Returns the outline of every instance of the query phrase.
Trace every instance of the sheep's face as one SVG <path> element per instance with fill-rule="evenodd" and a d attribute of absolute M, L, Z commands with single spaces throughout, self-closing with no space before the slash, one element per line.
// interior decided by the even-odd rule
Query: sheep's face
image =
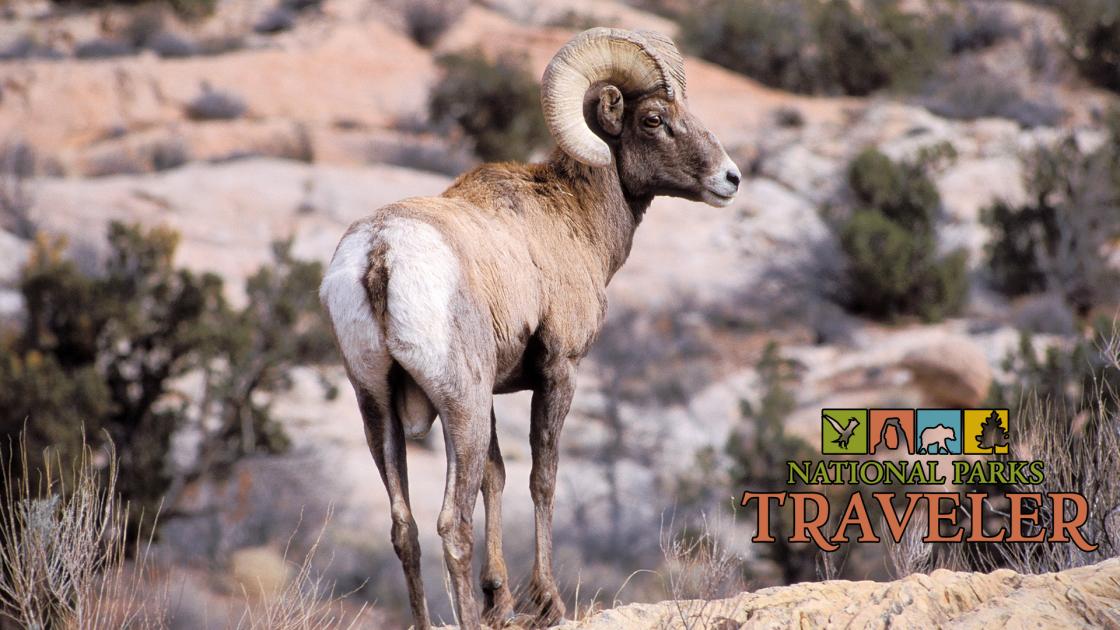
<path fill-rule="evenodd" d="M 741 178 L 740 172 L 713 134 L 677 100 L 669 100 L 660 95 L 651 95 L 623 102 L 622 94 L 613 86 L 607 85 L 600 90 L 598 121 L 605 134 L 611 137 L 622 184 L 629 195 L 640 197 L 663 195 L 681 197 L 719 207 L 727 206 L 735 197 Z"/>

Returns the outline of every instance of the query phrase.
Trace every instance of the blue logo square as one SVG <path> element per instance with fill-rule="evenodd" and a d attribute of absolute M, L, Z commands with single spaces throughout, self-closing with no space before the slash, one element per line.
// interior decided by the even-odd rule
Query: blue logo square
<path fill-rule="evenodd" d="M 939 454 L 961 454 L 963 441 L 962 430 L 962 411 L 958 409 L 918 409 L 916 418 L 918 441 L 917 453 L 930 455 Z"/>

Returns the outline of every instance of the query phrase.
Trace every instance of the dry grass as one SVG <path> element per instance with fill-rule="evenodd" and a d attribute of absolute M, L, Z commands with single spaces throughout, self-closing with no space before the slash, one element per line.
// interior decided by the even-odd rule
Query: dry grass
<path fill-rule="evenodd" d="M 346 595 L 335 595 L 334 585 L 324 578 L 325 571 L 314 569 L 315 559 L 320 551 L 325 530 L 333 512 L 329 511 L 326 518 L 314 541 L 295 570 L 294 577 L 286 581 L 280 589 L 272 593 L 266 593 L 263 587 L 257 590 L 263 595 L 255 602 L 253 595 L 242 586 L 243 596 L 248 604 L 236 626 L 237 630 L 297 630 L 348 629 L 357 627 L 367 606 L 363 604 L 355 612 L 348 611 L 343 600 Z M 291 538 L 283 554 L 286 560 L 291 549 Z"/>
<path fill-rule="evenodd" d="M 111 452 L 103 466 L 97 465 L 98 455 L 86 446 L 68 471 L 59 460 L 54 460 L 42 476 L 29 468 L 25 445 L 21 442 L 18 449 L 9 443 L 7 460 L 19 467 L 3 469 L 2 490 L 5 499 L 0 508 L 0 613 L 26 628 L 64 627 L 85 629 L 162 627 L 166 601 L 150 601 L 167 594 L 146 588 L 151 576 L 147 544 L 139 541 L 133 545 L 128 542 L 129 521 L 127 504 L 122 504 L 118 498 L 116 461 Z"/>
<path fill-rule="evenodd" d="M 902 537 L 896 544 L 889 534 L 882 537 L 888 566 L 893 577 L 897 579 L 917 573 L 929 573 L 934 567 L 933 546 L 923 541 L 921 528 L 909 527 L 904 532 Z M 911 522 L 921 522 L 925 513 L 915 510 Z M 886 531 L 885 524 L 880 530 Z"/>
<path fill-rule="evenodd" d="M 1022 543 L 998 546 L 1002 560 L 1011 568 L 1024 574 L 1057 571 L 1093 564 L 1107 558 L 1120 556 L 1120 457 L 1120 416 L 1116 410 L 1120 408 L 1118 392 L 1100 391 L 1094 407 L 1063 422 L 1057 420 L 1064 412 L 1052 403 L 1032 397 L 1025 404 L 1017 427 L 1018 439 L 1011 443 L 1011 459 L 1041 460 L 1045 462 L 1045 478 L 1042 483 L 1016 486 L 1014 491 L 1027 493 L 1078 492 L 1087 499 L 1088 519 L 1080 529 L 1088 541 L 1100 546 L 1096 552 L 1084 552 L 1074 544 Z M 1109 351 L 1116 369 L 1120 369 L 1120 338 L 1114 338 Z M 1045 500 L 1039 507 L 1042 523 L 1052 523 L 1052 505 Z"/>
<path fill-rule="evenodd" d="M 1002 563 L 1021 573 L 1038 573 L 1058 571 L 1087 565 L 1120 555 L 1120 451 L 1120 392 L 1110 389 L 1106 379 L 1095 383 L 1094 403 L 1080 412 L 1073 412 L 1061 401 L 1045 400 L 1030 394 L 1022 403 L 1008 458 L 1015 460 L 1042 460 L 1045 464 L 1045 478 L 1041 483 L 1015 485 L 1013 491 L 1027 493 L 1078 492 L 1086 498 L 1089 516 L 1080 529 L 1088 541 L 1100 545 L 1096 552 L 1084 552 L 1075 545 L 1035 542 L 1000 545 L 997 549 Z M 1106 371 L 1120 370 L 1120 330 L 1115 328 L 1099 351 L 1107 362 Z M 1038 507 L 1043 527 L 1053 522 L 1053 506 L 1044 500 Z"/>
<path fill-rule="evenodd" d="M 1120 442 L 1120 392 L 1110 389 L 1104 380 L 1097 383 L 1095 404 L 1080 412 L 1070 411 L 1066 402 L 1044 399 L 1035 392 L 1028 393 L 1020 404 L 1007 460 L 1044 461 L 1044 481 L 1036 484 L 1012 484 L 1005 488 L 1007 492 L 1047 494 L 1051 493 L 1076 492 L 1084 496 L 1088 506 L 1088 517 L 1079 530 L 1089 542 L 1100 547 L 1094 552 L 1083 551 L 1073 544 L 1056 544 L 1044 541 L 994 544 L 979 552 L 960 544 L 934 545 L 922 542 L 919 528 L 909 528 L 900 543 L 892 543 L 888 535 L 884 537 L 888 565 L 896 578 L 941 568 L 958 571 L 985 571 L 1003 566 L 1024 574 L 1056 572 L 1092 564 L 1120 555 Z M 1099 351 L 1110 362 L 1106 370 L 1120 370 L 1120 333 L 1119 329 Z M 1049 529 L 1053 522 L 1053 506 L 1047 498 L 1038 505 L 1040 527 Z M 984 502 L 1001 527 L 1007 527 L 1008 516 L 999 500 Z M 912 521 L 921 522 L 925 515 L 915 512 Z M 965 511 L 967 519 L 982 517 Z M 1028 528 L 1025 535 L 1037 533 Z"/>
<path fill-rule="evenodd" d="M 743 558 L 732 549 L 734 523 L 722 517 L 711 519 L 703 514 L 698 526 L 692 529 L 674 530 L 672 523 L 662 529 L 660 540 L 665 562 L 661 575 L 672 604 L 673 615 L 665 623 L 674 628 L 701 629 L 714 627 L 718 621 L 711 604 L 715 601 L 746 590 L 742 572 Z"/>
<path fill-rule="evenodd" d="M 0 614 L 24 629 L 71 628 L 80 630 L 169 628 L 173 617 L 169 593 L 171 580 L 150 561 L 151 538 L 129 537 L 129 532 L 145 529 L 130 523 L 128 505 L 119 499 L 117 462 L 114 452 L 97 452 L 85 445 L 76 461 L 68 468 L 55 458 L 43 474 L 29 467 L 26 444 L 10 444 L 3 458 L 9 463 L 0 476 Z M 242 588 L 244 611 L 230 626 L 243 630 L 311 630 L 359 627 L 368 606 L 348 606 L 315 566 L 326 527 L 326 521 L 312 545 L 278 590 Z M 288 558 L 291 538 L 283 557 Z"/>

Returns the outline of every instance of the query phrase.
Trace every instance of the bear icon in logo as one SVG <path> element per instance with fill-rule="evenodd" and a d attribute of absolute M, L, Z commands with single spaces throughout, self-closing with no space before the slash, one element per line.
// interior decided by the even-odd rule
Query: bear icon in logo
<path fill-rule="evenodd" d="M 920 435 L 920 447 L 919 452 L 926 454 L 949 454 L 950 450 L 947 442 L 956 440 L 956 431 L 952 428 L 946 426 L 942 424 L 938 424 L 933 426 L 925 428 Z"/>
<path fill-rule="evenodd" d="M 964 441 L 969 432 L 964 429 L 961 409 L 917 409 L 918 454 L 929 455 L 962 454 L 964 450 Z"/>

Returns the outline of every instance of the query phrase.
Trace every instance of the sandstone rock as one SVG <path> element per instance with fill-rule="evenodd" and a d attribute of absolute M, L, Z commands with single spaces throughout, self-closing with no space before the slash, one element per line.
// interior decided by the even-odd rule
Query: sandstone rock
<path fill-rule="evenodd" d="M 992 374 L 987 358 L 979 347 L 967 338 L 959 336 L 947 336 L 942 340 L 914 349 L 904 357 L 901 365 L 910 370 L 917 385 L 933 403 L 954 406 L 968 407 L 980 404 L 987 395 L 992 381 Z"/>
<path fill-rule="evenodd" d="M 308 160 L 316 154 L 311 132 L 302 124 L 275 119 L 271 120 L 242 120 L 195 122 L 185 121 L 151 129 L 144 129 L 105 139 L 60 153 L 60 164 L 67 173 L 83 176 L 99 176 L 167 170 L 179 166 L 186 161 L 219 161 L 248 156 L 264 156 Z M 124 167 L 123 172 L 113 172 L 118 167 Z"/>
<path fill-rule="evenodd" d="M 73 243 L 84 243 L 96 248 L 103 246 L 106 223 L 112 219 L 173 227 L 183 235 L 177 262 L 194 269 L 218 272 L 225 278 L 233 299 L 238 300 L 243 278 L 270 259 L 270 241 L 294 236 L 296 256 L 327 262 L 348 225 L 382 205 L 405 197 L 436 194 L 446 186 L 447 178 L 379 164 L 361 169 L 312 165 L 286 160 L 254 158 L 218 164 L 194 164 L 153 175 L 105 177 L 94 179 L 37 179 L 35 218 L 45 230 L 66 234 Z"/>
<path fill-rule="evenodd" d="M 563 624 L 562 628 L 589 630 L 619 630 L 645 628 L 738 628 L 743 624 L 751 628 L 919 628 L 940 627 L 967 628 L 1099 628 L 1120 626 L 1120 559 L 1110 559 L 1098 564 L 1050 574 L 1022 575 L 1005 569 L 986 574 L 938 570 L 928 575 L 915 574 L 891 583 L 834 581 L 769 588 L 716 601 L 691 600 L 653 604 L 634 604 L 599 613 L 583 621 Z"/>
<path fill-rule="evenodd" d="M 236 550 L 230 557 L 230 568 L 231 576 L 247 593 L 257 596 L 269 596 L 282 590 L 289 579 L 290 568 L 282 555 L 270 547 L 252 547 Z"/>
<path fill-rule="evenodd" d="M 935 180 L 948 214 L 955 219 L 962 221 L 978 222 L 981 209 L 996 199 L 1002 199 L 1012 204 L 1026 202 L 1026 193 L 1023 183 L 1023 169 L 1021 161 L 1012 153 L 996 157 L 958 160 Z"/>
<path fill-rule="evenodd" d="M 0 289 L 0 319 L 5 319 L 19 316 L 23 312 L 24 304 L 23 296 L 19 291 L 10 289 Z"/>
<path fill-rule="evenodd" d="M 574 26 L 578 26 L 585 22 L 605 26 L 612 26 L 626 24 L 626 28 L 654 30 L 675 36 L 677 25 L 672 20 L 648 12 L 642 11 L 621 2 L 606 0 L 569 0 L 562 3 L 546 0 L 485 0 L 484 4 L 520 21 L 539 25 L 562 24 L 569 23 Z"/>
<path fill-rule="evenodd" d="M 0 137 L 22 138 L 47 155 L 124 133 L 185 121 L 183 105 L 196 97 L 204 81 L 217 90 L 233 92 L 248 105 L 247 118 L 299 120 L 309 125 L 329 125 L 341 120 L 388 128 L 403 116 L 423 109 L 435 67 L 430 55 L 382 23 L 368 20 L 334 25 L 316 44 L 299 48 L 245 50 L 218 56 L 163 60 L 150 55 L 60 63 L 49 61 L 0 62 L 0 75 L 4 76 L 4 106 L 0 111 Z"/>
<path fill-rule="evenodd" d="M 744 218 L 737 227 L 741 248 L 751 256 L 761 259 L 783 259 L 807 255 L 806 246 L 828 236 L 828 230 L 815 206 L 808 200 L 777 181 L 764 178 L 753 178 L 744 183 L 741 193 Z"/>
<path fill-rule="evenodd" d="M 944 142 L 950 142 L 957 136 L 952 123 L 919 107 L 891 101 L 883 101 L 872 104 L 846 133 L 843 140 L 858 151 L 867 146 L 878 146 L 880 150 L 893 159 L 911 158 L 920 148 Z"/>
<path fill-rule="evenodd" d="M 761 169 L 763 174 L 785 185 L 800 195 L 817 203 L 823 202 L 834 195 L 838 184 L 842 179 L 847 164 L 816 154 L 803 144 L 792 144 L 764 160 Z"/>
<path fill-rule="evenodd" d="M 21 270 L 26 263 L 30 252 L 30 244 L 23 240 L 3 230 L 0 230 L 0 286 L 10 285 L 18 279 Z"/>

